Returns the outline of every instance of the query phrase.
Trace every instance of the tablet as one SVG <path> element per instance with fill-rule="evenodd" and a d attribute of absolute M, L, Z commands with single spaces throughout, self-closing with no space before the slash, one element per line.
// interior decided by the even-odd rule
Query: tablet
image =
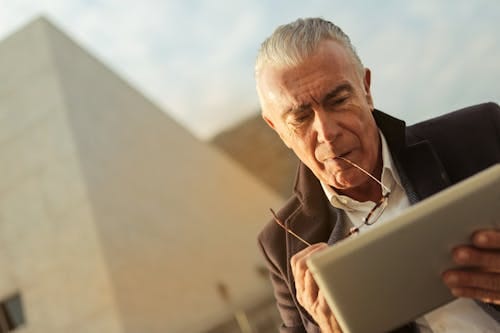
<path fill-rule="evenodd" d="M 500 164 L 496 164 L 410 207 L 399 216 L 367 232 L 352 236 L 335 244 L 331 247 L 310 257 L 307 264 L 344 333 L 386 332 L 411 321 L 455 299 L 441 280 L 441 273 L 454 266 L 451 257 L 451 252 L 454 247 L 460 244 L 470 243 L 470 235 L 477 229 L 500 227 Z"/>

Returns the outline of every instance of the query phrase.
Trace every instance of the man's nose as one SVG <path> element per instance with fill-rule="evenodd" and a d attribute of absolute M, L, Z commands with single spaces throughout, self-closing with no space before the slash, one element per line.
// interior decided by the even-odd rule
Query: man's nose
<path fill-rule="evenodd" d="M 315 112 L 315 116 L 313 126 L 316 133 L 318 142 L 330 142 L 334 141 L 339 132 L 339 128 L 337 123 L 330 114 L 322 110 L 318 110 L 320 111 Z"/>

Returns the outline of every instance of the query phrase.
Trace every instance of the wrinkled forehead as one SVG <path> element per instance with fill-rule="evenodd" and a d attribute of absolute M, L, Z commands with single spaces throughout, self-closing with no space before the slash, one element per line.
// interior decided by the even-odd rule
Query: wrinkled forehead
<path fill-rule="evenodd" d="M 270 68 L 263 72 L 261 77 L 259 86 L 261 97 L 268 102 L 294 104 L 307 102 L 308 97 L 317 98 L 336 82 L 339 77 L 334 75 L 326 69 L 321 67 L 316 67 L 306 68 L 299 66 L 295 68 L 281 69 Z"/>
<path fill-rule="evenodd" d="M 268 66 L 261 70 L 257 79 L 257 89 L 263 113 L 269 114 L 277 112 L 281 113 L 282 109 L 286 107 L 287 104 L 293 103 L 293 99 L 289 92 L 290 86 L 289 88 L 290 77 L 293 76 L 294 68 L 289 68 L 285 69 Z"/>
<path fill-rule="evenodd" d="M 359 74 L 358 68 L 344 48 L 334 41 L 326 45 L 316 53 L 303 61 L 299 65 L 284 67 L 278 67 L 270 65 L 263 66 L 257 78 L 257 88 L 263 109 L 267 107 L 281 110 L 302 104 L 306 104 L 316 100 L 321 100 L 323 96 L 336 87 L 342 84 L 358 85 L 362 82 L 362 78 Z"/>

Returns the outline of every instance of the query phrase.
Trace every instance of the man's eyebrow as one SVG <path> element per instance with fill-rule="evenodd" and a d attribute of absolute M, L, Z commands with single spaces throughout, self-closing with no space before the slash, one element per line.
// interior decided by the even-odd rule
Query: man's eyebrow
<path fill-rule="evenodd" d="M 351 84 L 347 83 L 343 83 L 336 87 L 325 95 L 323 99 L 322 98 L 322 103 L 324 103 L 331 99 L 336 97 L 339 95 L 344 92 L 348 92 L 349 93 L 353 91 L 353 88 Z M 293 113 L 298 113 L 311 109 L 311 105 L 310 103 L 307 103 L 296 106 L 293 106 L 287 109 L 282 113 L 282 117 L 286 117 L 288 114 Z M 315 102 L 317 102 L 316 99 Z"/>
<path fill-rule="evenodd" d="M 349 93 L 353 91 L 353 89 L 352 85 L 348 83 L 344 83 L 334 88 L 333 90 L 326 94 L 322 101 L 323 102 L 325 102 L 331 99 L 336 97 L 342 93 L 344 92 L 348 92 Z"/>

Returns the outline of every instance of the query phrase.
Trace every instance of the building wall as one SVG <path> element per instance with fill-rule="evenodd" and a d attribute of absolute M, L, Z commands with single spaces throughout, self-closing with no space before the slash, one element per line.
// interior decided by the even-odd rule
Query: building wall
<path fill-rule="evenodd" d="M 294 152 L 283 143 L 276 132 L 269 127 L 262 118 L 260 112 L 247 118 L 218 134 L 210 142 L 223 151 L 245 169 L 268 186 L 279 194 L 285 199 L 290 197 L 293 192 L 298 165 L 298 160 Z"/>
<path fill-rule="evenodd" d="M 19 332 L 122 332 L 114 299 L 113 291 L 95 228 L 91 207 L 67 117 L 59 80 L 54 70 L 53 55 L 48 43 L 44 25 L 39 21 L 0 43 L 0 156 L 0 299 L 16 291 L 21 293 L 27 323 Z"/>
<path fill-rule="evenodd" d="M 195 138 L 133 87 L 43 19 L 39 19 L 0 45 L 13 55 L 0 60 L 0 73 L 12 70 L 11 77 L 25 71 L 27 76 L 12 81 L 11 88 L 0 88 L 0 110 L 15 124 L 23 124 L 33 117 L 33 126 L 19 125 L 25 129 L 1 145 L 0 159 L 10 160 L 15 154 L 16 162 L 5 166 L 14 175 L 6 191 L 15 191 L 0 198 L 2 235 L 0 249 L 7 247 L 0 270 L 6 274 L 3 292 L 18 288 L 26 298 L 27 332 L 63 331 L 100 332 L 202 332 L 229 318 L 233 309 L 249 307 L 269 297 L 271 292 L 268 280 L 260 274 L 262 261 L 256 245 L 256 234 L 269 218 L 268 207 L 279 207 L 283 200 L 221 153 Z M 221 299 L 216 286 L 223 282 L 230 293 L 230 304 Z M 24 265 L 26 282 L 18 276 L 16 265 Z M 44 58 L 34 56 L 43 50 Z M 18 103 L 26 104 L 23 112 Z"/>

